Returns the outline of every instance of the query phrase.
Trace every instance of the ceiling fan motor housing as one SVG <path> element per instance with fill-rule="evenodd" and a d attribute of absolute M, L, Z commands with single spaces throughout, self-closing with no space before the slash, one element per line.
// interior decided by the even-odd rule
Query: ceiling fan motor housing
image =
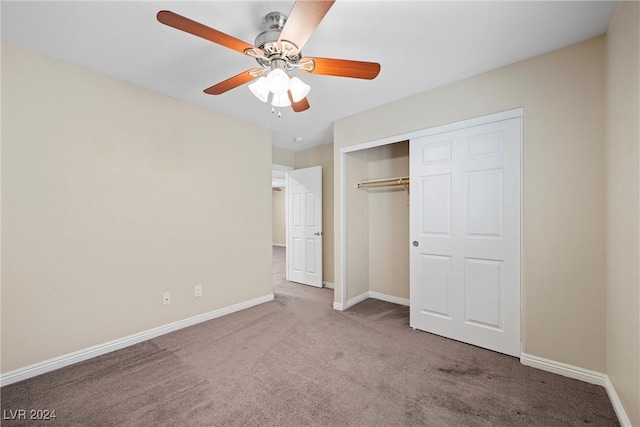
<path fill-rule="evenodd" d="M 279 46 L 277 42 L 284 27 L 287 21 L 287 15 L 280 12 L 271 12 L 265 16 L 266 30 L 257 35 L 254 45 L 263 50 L 266 55 L 267 59 L 258 57 L 255 58 L 260 65 L 267 68 L 270 67 L 271 60 L 275 58 L 283 59 L 287 64 L 287 69 L 295 68 L 288 64 L 297 64 L 301 56 L 296 45 L 289 42 L 284 42 Z"/>

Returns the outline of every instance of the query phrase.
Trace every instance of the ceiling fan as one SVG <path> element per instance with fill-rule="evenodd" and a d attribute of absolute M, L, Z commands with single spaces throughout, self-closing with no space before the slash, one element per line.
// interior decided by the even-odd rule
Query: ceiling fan
<path fill-rule="evenodd" d="M 280 12 L 271 12 L 265 16 L 266 30 L 258 35 L 253 45 L 180 15 L 166 10 L 158 12 L 157 19 L 161 23 L 221 45 L 253 58 L 257 61 L 259 67 L 247 70 L 204 90 L 205 94 L 218 95 L 252 81 L 249 88 L 254 95 L 263 102 L 268 102 L 271 97 L 272 113 L 275 107 L 292 107 L 294 112 L 306 111 L 310 107 L 306 97 L 311 88 L 290 72 L 296 69 L 306 73 L 364 79 L 374 79 L 380 71 L 380 64 L 372 62 L 302 56 L 300 51 L 333 4 L 335 0 L 297 0 L 288 17 Z"/>

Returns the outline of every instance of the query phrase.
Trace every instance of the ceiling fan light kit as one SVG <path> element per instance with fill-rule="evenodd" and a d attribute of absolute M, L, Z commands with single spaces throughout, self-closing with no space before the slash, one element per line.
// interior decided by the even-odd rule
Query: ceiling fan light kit
<path fill-rule="evenodd" d="M 247 86 L 253 94 L 260 100 L 265 103 L 268 102 L 269 95 L 270 91 L 267 83 L 267 79 L 263 76 L 261 76 L 252 83 Z"/>
<path fill-rule="evenodd" d="M 380 63 L 324 58 L 302 57 L 301 49 L 336 0 L 298 0 L 294 5 L 289 17 L 279 12 L 271 12 L 265 16 L 266 29 L 257 36 L 254 46 L 214 29 L 169 11 L 160 11 L 157 15 L 158 21 L 164 24 L 221 45 L 254 58 L 260 67 L 248 70 L 208 88 L 204 92 L 211 95 L 219 95 L 234 88 L 250 82 L 248 88 L 259 100 L 266 103 L 271 99 L 272 109 L 291 106 L 295 112 L 305 111 L 310 107 L 306 98 L 311 88 L 298 77 L 289 73 L 295 69 L 312 74 L 337 76 L 364 79 L 374 79 L 380 71 Z"/>
<path fill-rule="evenodd" d="M 282 93 L 284 94 L 274 94 L 272 98 L 272 106 L 277 107 L 286 107 L 291 106 L 291 102 L 287 94 Z"/>
<path fill-rule="evenodd" d="M 271 61 L 271 71 L 269 71 L 266 78 L 268 87 L 271 92 L 275 94 L 280 95 L 286 93 L 289 89 L 289 77 L 285 69 L 286 64 L 284 59 L 276 58 Z"/>
<path fill-rule="evenodd" d="M 293 102 L 299 102 L 307 96 L 310 91 L 311 87 L 296 76 L 293 76 L 290 80 L 290 86 L 289 90 L 290 90 L 292 97 Z"/>

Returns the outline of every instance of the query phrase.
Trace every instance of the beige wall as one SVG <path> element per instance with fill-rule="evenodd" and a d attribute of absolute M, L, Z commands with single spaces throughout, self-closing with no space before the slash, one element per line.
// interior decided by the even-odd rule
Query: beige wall
<path fill-rule="evenodd" d="M 404 134 L 408 132 L 524 106 L 523 317 L 523 352 L 601 372 L 605 371 L 604 242 L 604 49 L 604 36 L 594 39 L 369 110 L 337 121 L 334 125 L 335 190 L 335 216 L 340 219 L 341 205 L 340 171 L 342 167 L 340 150 L 346 146 Z M 341 303 L 342 237 L 337 227 L 335 242 L 336 301 Z"/>
<path fill-rule="evenodd" d="M 369 290 L 400 298 L 409 299 L 409 196 L 404 187 L 386 187 L 361 190 L 368 193 L 369 227 Z M 369 179 L 373 180 L 405 176 L 409 176 L 409 145 L 407 141 L 397 143 L 369 149 Z"/>
<path fill-rule="evenodd" d="M 269 131 L 7 45 L 2 45 L 2 366 L 4 372 L 272 293 L 271 217 L 263 214 L 271 210 L 271 148 Z M 193 286 L 202 283 L 204 296 L 193 299 Z M 172 297 L 171 305 L 161 305 L 161 293 L 169 291 Z M 233 185 L 228 184 L 228 176 L 235 176 Z"/>
<path fill-rule="evenodd" d="M 333 198 L 334 185 L 333 154 L 333 144 L 330 143 L 295 152 L 295 169 L 318 166 L 322 167 L 322 188 L 323 208 L 322 212 L 323 218 L 323 281 L 333 284 L 334 280 L 334 235 Z"/>
<path fill-rule="evenodd" d="M 295 167 L 295 152 L 291 151 L 278 147 L 273 146 L 272 149 L 272 163 L 274 164 L 291 167 Z"/>
<path fill-rule="evenodd" d="M 347 280 L 349 284 L 347 291 L 347 300 L 351 299 L 369 291 L 369 216 L 368 193 L 356 188 L 356 183 L 369 179 L 369 152 L 365 150 L 347 154 L 346 195 L 350 204 L 346 213 L 347 239 L 347 256 L 349 260 L 349 265 L 347 271 Z M 335 301 L 341 303 L 341 287 L 337 283 L 341 283 L 341 279 L 336 273 L 336 285 L 334 295 Z M 341 182 L 338 176 L 336 182 Z M 336 215 L 339 222 L 340 216 Z M 334 246 L 335 251 L 339 249 Z M 336 262 L 340 261 L 336 257 Z"/>
<path fill-rule="evenodd" d="M 272 242 L 275 244 L 286 245 L 286 193 L 283 188 L 281 192 L 274 191 L 272 197 Z M 293 168 L 295 165 L 295 152 L 274 146 L 272 149 L 272 163 L 277 165 L 286 166 Z"/>
<path fill-rule="evenodd" d="M 272 243 L 279 245 L 286 245 L 286 192 L 284 188 L 280 191 L 272 191 L 272 208 L 273 212 L 272 219 Z"/>
<path fill-rule="evenodd" d="M 639 94 L 640 10 L 638 2 L 620 2 L 615 15 L 610 24 L 607 36 L 607 104 L 606 161 L 607 183 L 607 247 L 607 293 L 606 304 L 607 310 L 606 371 L 633 425 L 640 426 L 640 261 L 639 228 L 640 163 Z"/>

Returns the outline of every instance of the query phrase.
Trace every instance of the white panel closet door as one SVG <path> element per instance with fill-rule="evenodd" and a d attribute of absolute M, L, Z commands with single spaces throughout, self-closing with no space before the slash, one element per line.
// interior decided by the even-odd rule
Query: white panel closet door
<path fill-rule="evenodd" d="M 318 287 L 323 287 L 322 279 L 323 275 L 322 258 L 322 168 L 318 166 L 310 168 L 294 170 L 287 173 L 287 228 L 287 280 Z"/>
<path fill-rule="evenodd" d="M 514 356 L 520 357 L 520 266 L 521 118 L 517 117 L 410 140 L 411 194 L 410 317 L 412 327 Z"/>

